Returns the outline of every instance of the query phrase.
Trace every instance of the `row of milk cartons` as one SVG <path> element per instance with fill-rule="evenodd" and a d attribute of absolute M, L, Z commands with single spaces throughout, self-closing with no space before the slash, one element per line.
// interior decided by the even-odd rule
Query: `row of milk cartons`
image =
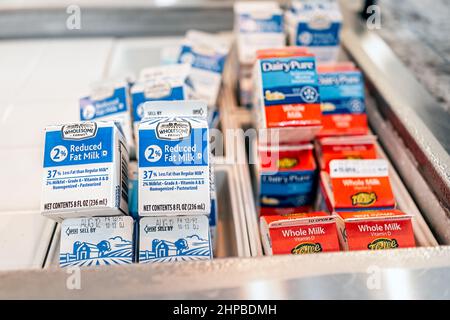
<path fill-rule="evenodd" d="M 138 165 L 137 194 L 130 197 L 129 170 L 129 154 L 125 136 L 120 125 L 113 121 L 85 121 L 47 127 L 45 133 L 44 170 L 41 211 L 43 215 L 61 222 L 60 266 L 82 266 L 124 264 L 136 261 L 144 263 L 211 259 L 213 253 L 209 224 L 212 204 L 211 161 L 209 151 L 209 130 L 206 117 L 207 103 L 200 101 L 157 101 L 144 103 L 143 120 L 138 125 Z M 137 201 L 137 218 L 130 217 L 131 198 Z"/>
<path fill-rule="evenodd" d="M 138 136 L 138 125 L 143 117 L 143 107 L 145 102 L 156 101 L 187 100 L 199 100 L 206 101 L 208 106 L 208 122 L 211 127 L 217 126 L 218 116 L 217 101 L 225 63 L 229 49 L 229 41 L 221 36 L 198 31 L 190 30 L 175 51 L 175 58 L 171 60 L 161 57 L 168 64 L 142 69 L 136 78 L 121 81 L 103 81 L 93 84 L 90 93 L 86 96 L 80 99 L 80 120 L 85 121 L 112 120 L 119 123 L 125 136 L 129 150 L 134 154 Z"/>
<path fill-rule="evenodd" d="M 280 48 L 286 46 L 286 37 L 291 46 L 307 47 L 309 51 L 314 54 L 318 62 L 332 62 L 337 60 L 340 41 L 340 33 L 342 22 L 342 16 L 337 2 L 333 0 L 311 0 L 307 1 L 293 1 L 284 13 L 277 2 L 269 1 L 236 2 L 234 6 L 235 19 L 234 30 L 236 37 L 238 62 L 239 66 L 238 85 L 240 104 L 249 107 L 252 103 L 252 74 L 257 50 L 271 48 Z"/>

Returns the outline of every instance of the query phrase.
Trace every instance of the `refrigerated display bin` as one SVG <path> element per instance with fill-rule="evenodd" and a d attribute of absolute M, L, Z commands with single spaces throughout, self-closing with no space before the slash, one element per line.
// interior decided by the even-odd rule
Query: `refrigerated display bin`
<path fill-rule="evenodd" d="M 450 269 L 449 156 L 443 145 L 448 145 L 448 116 L 436 109 L 436 102 L 413 77 L 379 36 L 365 29 L 357 17 L 357 12 L 348 7 L 348 2 L 342 1 L 345 25 L 342 34 L 343 52 L 363 70 L 368 86 L 367 112 L 371 129 L 379 138 L 379 150 L 392 164 L 391 178 L 399 205 L 415 215 L 415 234 L 419 247 L 378 252 L 363 251 L 328 253 L 300 256 L 264 256 L 259 236 L 258 219 L 248 162 L 226 164 L 246 155 L 245 141 L 239 140 L 235 149 L 226 151 L 217 168 L 219 207 L 219 236 L 217 258 L 211 261 L 150 265 L 133 265 L 81 269 L 82 290 L 68 290 L 66 284 L 68 273 L 57 266 L 58 230 L 52 220 L 45 224 L 42 234 L 32 236 L 33 241 L 39 242 L 38 248 L 25 265 L 43 270 L 13 270 L 0 273 L 0 298 L 178 298 L 182 299 L 215 298 L 447 298 Z M 77 36 L 141 36 L 142 38 L 102 39 L 104 49 L 101 77 L 127 76 L 129 71 L 154 64 L 160 47 L 157 43 L 176 44 L 183 32 L 189 27 L 213 31 L 230 31 L 232 24 L 232 7 L 227 1 L 215 6 L 206 1 L 198 1 L 190 10 L 167 8 L 133 8 L 131 3 L 123 16 L 116 8 L 87 8 L 86 14 L 92 18 Z M 238 106 L 235 93 L 236 81 L 232 57 L 227 64 L 220 101 L 222 129 L 238 129 L 251 127 L 251 112 Z M 8 23 L 21 16 L 22 12 L 3 20 L 0 34 L 1 38 L 40 36 L 45 35 L 45 28 L 30 30 L 8 28 Z M 121 28 L 119 24 L 102 24 L 94 19 L 105 19 L 105 12 L 113 12 L 118 21 L 134 21 Z M 368 277 L 378 272 L 383 284 L 377 291 L 367 285 Z M 158 16 L 157 28 L 148 28 L 149 21 L 154 17 L 173 10 L 165 22 Z M 73 36 L 74 34 L 58 25 L 51 36 Z M 142 16 L 152 11 L 141 26 L 131 17 Z M 5 234 L 11 238 L 20 232 Z M 214 13 L 206 19 L 204 12 Z M 49 10 L 49 16 L 60 13 Z M 104 30 L 106 25 L 112 25 L 112 29 Z M 171 35 L 167 39 L 160 35 Z"/>

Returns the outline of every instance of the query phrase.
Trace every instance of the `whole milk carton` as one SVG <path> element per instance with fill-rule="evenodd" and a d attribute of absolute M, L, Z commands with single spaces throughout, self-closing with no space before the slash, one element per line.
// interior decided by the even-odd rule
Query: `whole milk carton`
<path fill-rule="evenodd" d="M 319 90 L 321 99 L 322 117 L 323 129 L 319 132 L 319 136 L 354 135 L 364 135 L 368 134 L 368 128 L 366 110 L 365 105 L 364 80 L 360 71 L 347 63 L 332 65 L 323 65 L 318 67 Z"/>
<path fill-rule="evenodd" d="M 133 244 L 133 230 L 134 222 L 132 218 L 128 216 L 119 216 L 117 217 L 99 217 L 77 218 L 66 219 L 62 222 L 61 227 L 60 252 L 59 259 L 61 267 L 78 266 L 82 267 L 89 266 L 107 265 L 130 264 L 133 262 L 134 253 Z"/>
<path fill-rule="evenodd" d="M 81 122 L 50 126 L 45 129 L 45 139 L 43 171 L 43 184 L 41 202 L 41 211 L 43 215 L 53 219 L 60 220 L 64 218 L 90 216 L 111 216 L 128 214 L 128 152 L 123 135 L 114 122 L 107 121 L 105 122 Z"/>
<path fill-rule="evenodd" d="M 152 217 L 144 217 L 140 219 L 139 236 L 139 263 L 150 263 L 201 260 L 208 260 L 212 259 L 212 248 L 210 239 L 208 217 L 205 215 L 190 215 L 192 216 Z"/>
<path fill-rule="evenodd" d="M 257 116 L 257 126 L 260 131 L 269 131 L 278 133 L 278 144 L 290 144 L 312 140 L 321 128 L 321 113 L 319 89 L 315 57 L 303 48 L 293 47 L 286 48 L 261 50 L 257 52 L 257 60 L 254 67 L 254 106 Z"/>
<path fill-rule="evenodd" d="M 339 50 L 340 38 L 340 32 L 342 24 L 342 17 L 338 3 L 332 0 L 317 0 L 307 1 L 304 0 L 292 2 L 292 7 L 285 13 L 285 24 L 290 45 L 307 47 L 316 57 L 318 62 L 332 62 L 337 60 Z"/>
<path fill-rule="evenodd" d="M 129 150 L 134 147 L 134 142 L 132 129 L 131 110 L 131 106 L 129 94 L 129 85 L 124 81 L 104 81 L 92 85 L 90 94 L 80 99 L 79 103 L 80 107 L 80 121 L 114 121 L 119 123 L 125 137 Z"/>
<path fill-rule="evenodd" d="M 138 171 L 138 211 L 140 216 L 169 215 L 194 215 L 210 213 L 210 185 L 209 140 L 208 125 L 206 119 L 207 106 L 205 102 L 190 100 L 192 101 L 170 101 L 148 102 L 145 106 L 145 111 L 146 118 L 139 124 Z"/>
<path fill-rule="evenodd" d="M 263 248 L 266 255 L 287 254 L 301 254 L 339 251 L 339 243 L 336 225 L 336 217 L 323 212 L 313 212 L 309 213 L 300 213 L 282 216 L 284 215 L 267 216 L 261 217 L 260 224 Z"/>
<path fill-rule="evenodd" d="M 312 206 L 316 190 L 318 173 L 314 158 L 312 144 L 301 144 L 303 145 L 281 146 L 258 146 L 259 161 L 258 170 L 260 213 L 262 215 L 287 214 L 308 211 Z"/>
<path fill-rule="evenodd" d="M 329 173 L 325 171 L 321 171 L 320 184 L 320 190 L 324 199 L 323 203 L 330 212 L 362 211 L 373 210 L 387 210 L 395 208 L 395 201 L 389 177 L 389 173 L 388 162 L 383 159 L 376 159 L 372 160 L 332 160 L 329 164 Z"/>
<path fill-rule="evenodd" d="M 343 250 L 378 250 L 415 247 L 415 242 L 412 221 L 412 216 L 399 210 L 375 210 L 371 211 L 345 212 L 338 212 L 336 217 L 339 230 L 339 237 Z"/>
<path fill-rule="evenodd" d="M 138 80 L 132 87 L 131 92 L 132 102 L 134 131 L 136 139 L 137 140 L 138 133 L 137 132 L 139 123 L 144 116 L 144 103 L 150 101 L 184 100 L 189 98 L 191 89 L 188 84 L 188 76 L 190 72 L 190 64 L 173 64 L 147 68 L 141 70 Z"/>

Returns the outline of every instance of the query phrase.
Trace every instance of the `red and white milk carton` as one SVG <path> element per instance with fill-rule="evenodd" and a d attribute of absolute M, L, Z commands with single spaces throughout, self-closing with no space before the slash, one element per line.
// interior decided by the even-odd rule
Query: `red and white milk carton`
<path fill-rule="evenodd" d="M 415 242 L 412 224 L 412 216 L 405 213 L 399 210 L 385 210 L 381 211 L 343 212 L 337 212 L 337 223 L 339 231 L 339 238 L 341 246 L 344 250 L 379 250 L 401 248 L 415 247 Z"/>
<path fill-rule="evenodd" d="M 280 215 L 276 216 L 267 216 L 261 217 L 260 225 L 262 241 L 264 249 L 266 255 L 287 254 L 301 254 L 339 251 L 339 244 L 335 217 L 323 212 L 313 212 L 311 213 L 301 213 L 284 216 Z"/>
<path fill-rule="evenodd" d="M 316 154 L 319 162 L 320 169 L 329 172 L 329 164 L 331 160 L 352 160 L 373 159 L 377 159 L 376 144 L 376 136 L 370 135 L 364 136 L 353 136 L 325 137 L 316 140 L 315 145 Z"/>
<path fill-rule="evenodd" d="M 322 195 L 327 208 L 331 212 L 359 211 L 374 210 L 382 210 L 393 209 L 395 206 L 395 201 L 389 178 L 388 162 L 383 159 L 376 159 L 374 160 L 332 160 L 329 164 L 330 172 L 322 171 L 320 175 L 320 186 Z"/>

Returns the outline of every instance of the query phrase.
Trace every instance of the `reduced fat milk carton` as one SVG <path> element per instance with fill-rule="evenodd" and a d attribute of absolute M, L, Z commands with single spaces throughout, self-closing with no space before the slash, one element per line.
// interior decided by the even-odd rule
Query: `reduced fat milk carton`
<path fill-rule="evenodd" d="M 337 222 L 339 230 L 339 236 L 341 244 L 344 250 L 379 250 L 400 248 L 415 247 L 415 242 L 412 224 L 412 216 L 405 213 L 399 210 L 385 210 L 381 211 L 344 212 L 337 213 Z"/>
<path fill-rule="evenodd" d="M 207 102 L 209 108 L 213 110 L 216 106 L 218 95 L 222 80 L 222 75 L 229 48 L 229 41 L 218 35 L 211 34 L 194 30 L 190 30 L 186 34 L 178 59 L 178 63 L 186 63 L 191 65 L 188 81 L 192 88 L 190 100 L 203 100 Z"/>
<path fill-rule="evenodd" d="M 375 159 L 373 160 L 332 160 L 329 164 L 329 174 L 325 171 L 321 172 L 320 186 L 324 200 L 329 212 L 361 211 L 374 210 L 386 210 L 395 208 L 395 201 L 389 178 L 388 163 L 385 159 Z"/>
<path fill-rule="evenodd" d="M 209 233 L 208 217 L 205 215 L 199 215 L 195 216 L 154 217 L 145 217 L 140 219 L 139 236 L 139 263 L 171 262 L 176 261 L 208 260 L 212 259 L 212 251 Z"/>
<path fill-rule="evenodd" d="M 139 125 L 139 140 L 138 155 L 139 174 L 138 211 L 140 216 L 210 214 L 210 200 L 209 136 L 206 118 L 207 107 L 205 102 L 197 101 L 161 101 L 159 102 L 149 102 L 144 106 L 146 117 Z"/>
<path fill-rule="evenodd" d="M 53 219 L 60 220 L 64 218 L 90 216 L 110 216 L 128 214 L 128 153 L 124 138 L 114 122 L 80 122 L 61 125 L 57 125 L 46 127 L 45 134 L 43 185 L 41 203 L 41 211 L 43 215 Z"/>
<path fill-rule="evenodd" d="M 313 53 L 316 57 L 318 62 L 329 62 L 336 61 L 338 55 L 340 40 L 340 33 L 342 22 L 342 16 L 337 1 L 324 0 L 304 1 L 293 1 L 291 8 L 285 13 L 285 24 L 288 36 L 289 42 L 292 45 L 307 47 L 309 51 Z"/>
<path fill-rule="evenodd" d="M 83 121 L 109 121 L 107 120 L 118 122 L 123 131 L 125 137 L 129 148 L 134 147 L 132 129 L 131 111 L 130 100 L 128 93 L 129 88 L 126 82 L 104 82 L 94 85 L 89 96 L 81 98 L 79 102 L 80 106 L 80 120 Z"/>
<path fill-rule="evenodd" d="M 188 99 L 190 90 L 187 81 L 190 70 L 190 64 L 174 64 L 148 68 L 141 70 L 138 81 L 133 86 L 131 89 L 131 93 L 133 109 L 134 132 L 136 138 L 137 136 L 138 124 L 144 116 L 144 111 L 143 106 L 145 102 L 152 101 L 183 100 Z"/>
<path fill-rule="evenodd" d="M 242 65 L 250 65 L 254 62 L 256 51 L 260 49 L 283 47 L 285 44 L 285 36 L 283 32 L 283 19 L 282 12 L 277 2 L 271 1 L 244 2 L 240 1 L 234 4 L 234 13 L 235 17 L 234 26 L 236 37 L 239 63 Z"/>
<path fill-rule="evenodd" d="M 254 67 L 254 107 L 257 113 L 258 119 L 257 127 L 261 130 L 273 130 L 279 133 L 279 140 L 281 144 L 289 144 L 312 140 L 321 128 L 321 113 L 319 89 L 315 57 L 303 48 L 290 47 L 279 49 L 270 49 L 257 51 L 257 60 Z"/>
<path fill-rule="evenodd" d="M 260 224 L 262 241 L 264 249 L 265 255 L 288 254 L 302 254 L 339 251 L 339 243 L 336 225 L 335 217 L 322 212 L 313 212 L 309 213 L 300 213 L 283 216 L 281 215 L 261 217 Z"/>
<path fill-rule="evenodd" d="M 62 222 L 61 227 L 60 254 L 60 267 L 77 266 L 90 266 L 107 265 L 130 264 L 133 262 L 133 228 L 134 222 L 132 218 L 127 216 L 122 216 L 118 217 L 96 217 L 67 219 Z"/>

